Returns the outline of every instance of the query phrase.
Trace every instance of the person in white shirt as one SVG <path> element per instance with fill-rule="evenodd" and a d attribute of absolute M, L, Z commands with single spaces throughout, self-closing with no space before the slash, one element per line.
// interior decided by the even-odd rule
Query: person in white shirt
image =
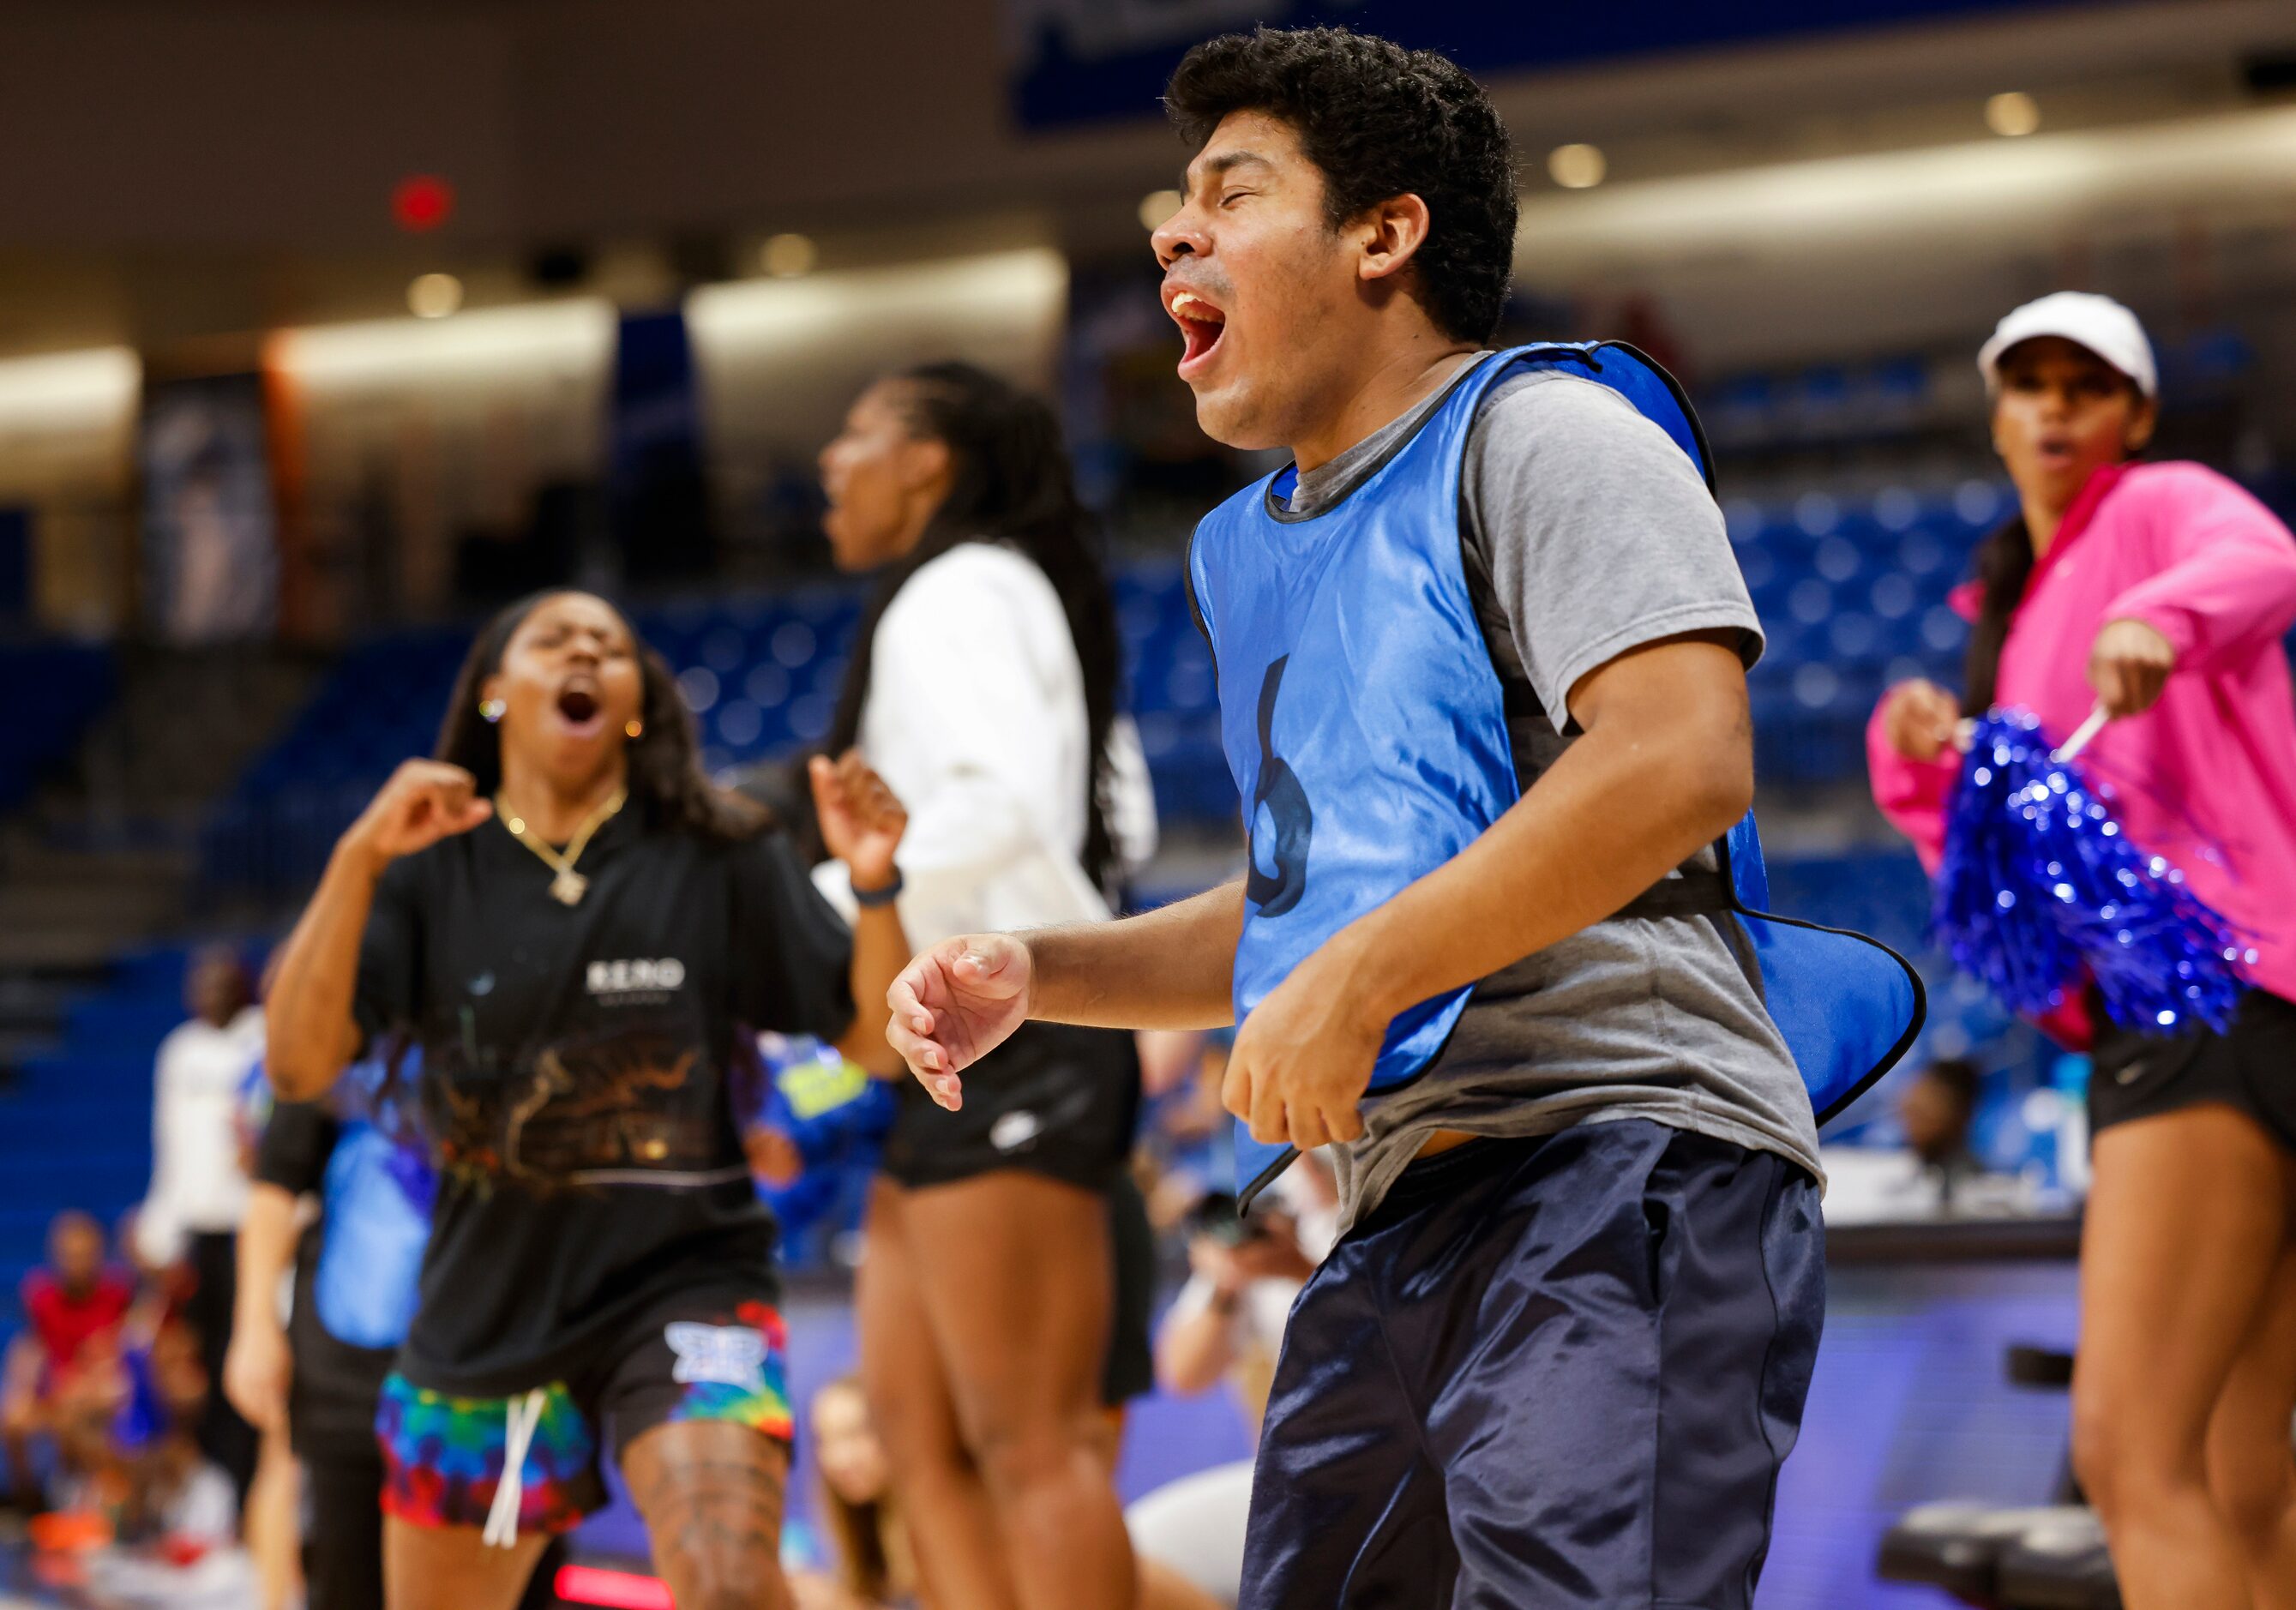
<path fill-rule="evenodd" d="M 1192 1397 L 1226 1384 L 1257 1437 L 1292 1305 L 1337 1237 L 1339 1201 L 1328 1154 L 1311 1152 L 1271 1184 L 1249 1218 L 1239 1217 L 1233 1195 L 1209 1193 L 1190 1213 L 1187 1228 L 1191 1276 L 1166 1313 L 1155 1343 L 1156 1382 L 1168 1393 Z M 1194 1472 L 1146 1494 L 1127 1508 L 1128 1527 L 1147 1581 L 1161 1582 L 1163 1610 L 1234 1606 L 1240 1588 L 1254 1463 L 1249 1458 Z"/>
<path fill-rule="evenodd" d="M 218 946 L 195 955 L 186 976 L 186 1005 L 193 1016 L 163 1039 L 155 1057 L 154 1165 L 151 1184 L 135 1221 L 135 1252 L 147 1268 L 188 1262 L 197 1280 L 185 1315 L 196 1335 L 212 1391 L 196 1433 L 202 1451 L 229 1474 L 242 1496 L 253 1474 L 258 1439 L 218 1390 L 235 1300 L 236 1235 L 249 1199 L 249 1139 L 243 1122 L 243 1088 L 262 1050 L 263 1025 L 246 969 L 234 951 Z"/>
<path fill-rule="evenodd" d="M 821 457 L 828 536 L 841 569 L 880 571 L 828 743 L 858 748 L 910 808 L 898 908 L 913 945 L 990 927 L 1103 920 L 1125 867 L 1152 848 L 1154 812 L 1136 736 L 1117 714 L 1119 645 L 1111 591 L 1091 548 L 1055 417 L 1046 403 L 973 366 L 942 363 L 889 375 L 865 391 Z M 1099 1394 L 1112 1308 L 1108 1190 L 1128 1154 L 1138 1096 L 1138 1057 L 1128 1033 L 1047 1024 L 1013 1039 L 983 1063 L 961 1112 L 943 1111 L 910 1079 L 871 1195 L 857 1304 L 865 1388 L 890 1449 L 929 1603 L 1021 1610 L 1092 1610 L 1133 1604 L 1135 1572 L 1111 1477 Z M 834 867 L 820 879 L 832 901 L 852 901 Z"/>

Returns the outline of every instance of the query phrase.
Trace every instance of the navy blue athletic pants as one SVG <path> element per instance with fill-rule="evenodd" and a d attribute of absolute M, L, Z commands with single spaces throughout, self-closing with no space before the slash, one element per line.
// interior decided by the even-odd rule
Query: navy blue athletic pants
<path fill-rule="evenodd" d="M 1824 1253 L 1816 1184 L 1784 1158 L 1638 1120 L 1579 1126 L 1544 1138 L 1479 1140 L 1414 1164 L 1375 1210 L 1336 1246 L 1293 1308 L 1259 1451 L 1239 1610 L 1747 1610 L 1768 1541 L 1777 1474 L 1796 1437 L 1823 1322 Z"/>

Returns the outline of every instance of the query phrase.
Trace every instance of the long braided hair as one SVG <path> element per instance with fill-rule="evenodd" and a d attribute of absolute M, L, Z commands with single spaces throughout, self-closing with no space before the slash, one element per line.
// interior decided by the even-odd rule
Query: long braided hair
<path fill-rule="evenodd" d="M 827 742 L 832 753 L 840 752 L 857 739 L 866 701 L 876 629 L 894 597 L 917 570 L 966 541 L 1004 542 L 1020 550 L 1044 571 L 1060 598 L 1082 673 L 1088 730 L 1087 813 L 1081 866 L 1095 885 L 1109 890 L 1118 860 L 1110 817 L 1111 783 L 1109 741 L 1117 710 L 1121 650 L 1112 596 L 1092 539 L 1092 518 L 1078 497 L 1058 419 L 1044 400 L 972 364 L 942 361 L 897 372 L 889 397 L 916 435 L 943 442 L 951 452 L 951 487 L 915 546 L 885 570 L 862 615 Z"/>

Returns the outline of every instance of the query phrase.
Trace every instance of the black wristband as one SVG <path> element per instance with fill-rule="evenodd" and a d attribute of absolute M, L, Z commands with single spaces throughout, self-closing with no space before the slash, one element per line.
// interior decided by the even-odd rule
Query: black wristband
<path fill-rule="evenodd" d="M 857 905 L 864 908 L 876 908 L 891 905 L 904 890 L 904 881 L 897 869 L 890 883 L 878 889 L 865 891 L 857 886 L 852 889 L 853 896 Z"/>

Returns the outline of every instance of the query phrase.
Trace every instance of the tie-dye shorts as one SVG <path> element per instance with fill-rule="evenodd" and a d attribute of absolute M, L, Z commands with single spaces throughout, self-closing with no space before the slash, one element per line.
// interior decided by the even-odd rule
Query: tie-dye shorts
<path fill-rule="evenodd" d="M 422 1526 L 486 1526 L 507 1465 L 514 1409 L 532 1425 L 522 1459 L 516 1524 L 518 1532 L 564 1533 L 607 1501 L 599 1460 L 610 1421 L 618 1450 L 657 1425 L 681 1421 L 723 1421 L 743 1425 L 787 1445 L 794 1433 L 786 1383 L 785 1330 L 780 1312 L 762 1301 L 725 1305 L 703 1303 L 654 1311 L 636 1344 L 622 1351 L 594 1377 L 551 1383 L 536 1392 L 502 1397 L 464 1397 L 422 1388 L 393 1373 L 383 1386 L 375 1428 L 385 1467 L 382 1512 Z"/>

